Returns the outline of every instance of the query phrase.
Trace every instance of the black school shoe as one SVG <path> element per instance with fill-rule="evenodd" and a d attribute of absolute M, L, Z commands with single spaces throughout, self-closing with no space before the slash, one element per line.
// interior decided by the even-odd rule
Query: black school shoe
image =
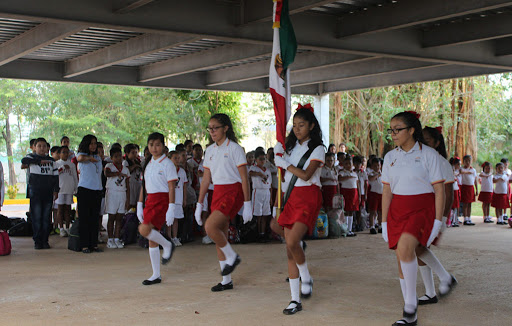
<path fill-rule="evenodd" d="M 370 230 L 370 234 L 377 234 L 377 230 L 375 228 L 371 228 Z"/>
<path fill-rule="evenodd" d="M 141 283 L 144 285 L 150 285 L 157 284 L 161 283 L 161 277 L 158 278 L 154 280 L 145 280 Z"/>
<path fill-rule="evenodd" d="M 219 292 L 227 290 L 232 290 L 233 288 L 233 284 L 232 282 L 228 282 L 230 283 L 224 285 L 221 283 L 219 283 L 211 288 L 211 291 L 214 292 Z"/>
<path fill-rule="evenodd" d="M 300 311 L 302 311 L 302 304 L 298 302 L 294 301 L 291 301 L 289 305 L 291 304 L 295 304 L 295 307 L 291 308 L 286 308 L 283 310 L 283 314 L 288 315 L 292 315 Z"/>
<path fill-rule="evenodd" d="M 235 269 L 237 265 L 241 262 L 241 259 L 239 255 L 237 255 L 235 260 L 233 264 L 234 265 L 228 265 L 227 263 L 221 272 L 221 275 L 224 276 L 231 274 Z"/>
<path fill-rule="evenodd" d="M 423 295 L 429 299 L 418 299 L 418 303 L 419 305 L 423 305 L 434 304 L 438 302 L 438 300 L 437 296 L 429 297 L 430 296 L 426 295 L 427 294 Z"/>
<path fill-rule="evenodd" d="M 404 326 L 402 325 L 411 326 L 416 326 L 417 324 L 417 316 L 416 319 L 412 322 L 406 322 L 408 321 L 404 318 L 412 318 L 416 316 L 417 312 L 417 307 L 414 313 L 407 313 L 404 309 L 403 314 L 404 319 L 399 320 L 392 325 L 393 326 Z"/>

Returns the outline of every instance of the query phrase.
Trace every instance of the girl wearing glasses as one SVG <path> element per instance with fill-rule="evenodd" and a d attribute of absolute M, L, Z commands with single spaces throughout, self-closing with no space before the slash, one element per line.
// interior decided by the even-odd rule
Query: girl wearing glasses
<path fill-rule="evenodd" d="M 424 145 L 424 141 L 421 124 L 416 113 L 412 112 L 403 112 L 396 115 L 391 119 L 389 132 L 397 148 L 387 153 L 384 159 L 382 177 L 383 186 L 382 205 L 382 234 L 383 238 L 395 252 L 397 256 L 401 288 L 405 303 L 403 311 L 403 319 L 397 321 L 393 325 L 417 325 L 417 301 L 416 286 L 418 265 L 415 250 L 418 245 L 428 247 L 439 233 L 444 207 L 444 175 L 439 154 L 432 148 Z M 436 217 L 435 221 L 432 216 Z"/>
<path fill-rule="evenodd" d="M 207 219 L 205 225 L 206 234 L 216 243 L 217 253 L 223 278 L 221 282 L 210 289 L 215 292 L 233 289 L 231 274 L 240 262 L 240 258 L 227 241 L 229 221 L 234 218 L 243 205 L 243 219 L 245 224 L 252 219 L 252 204 L 247 169 L 247 161 L 244 151 L 237 141 L 230 118 L 225 114 L 216 114 L 211 117 L 207 128 L 214 143 L 206 149 L 203 165 L 204 169 L 203 178 L 201 182 L 200 191 L 195 213 L 195 218 L 198 225 L 202 225 L 201 215 L 203 208 L 203 203 L 211 181 L 213 182 L 214 188 L 211 205 L 211 213 Z"/>

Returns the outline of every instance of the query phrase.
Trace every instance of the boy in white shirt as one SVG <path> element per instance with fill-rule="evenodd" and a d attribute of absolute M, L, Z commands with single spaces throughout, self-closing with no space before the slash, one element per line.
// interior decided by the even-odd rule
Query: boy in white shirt
<path fill-rule="evenodd" d="M 130 188 L 129 186 L 130 172 L 128 168 L 122 164 L 123 160 L 121 148 L 113 147 L 110 151 L 110 157 L 113 163 L 108 163 L 105 167 L 104 173 L 107 178 L 106 188 L 105 209 L 108 216 L 108 222 L 107 227 L 108 237 L 107 248 L 123 248 L 124 244 L 119 239 L 121 230 L 122 218 L 130 206 L 129 200 L 130 196 Z"/>
<path fill-rule="evenodd" d="M 183 207 L 187 205 L 187 198 L 186 189 L 188 182 L 186 171 L 181 166 L 185 163 L 183 158 L 187 159 L 185 155 L 182 156 L 178 151 L 170 151 L 168 156 L 176 167 L 178 178 L 176 182 L 175 193 L 175 211 L 174 221 L 169 231 L 168 229 L 168 234 L 175 246 L 183 246 L 177 236 L 178 230 L 178 220 L 184 218 L 184 212 Z M 186 155 L 185 151 L 182 152 Z"/>
<path fill-rule="evenodd" d="M 57 221 L 60 228 L 60 236 L 64 237 L 68 236 L 71 219 L 71 206 L 73 203 L 73 195 L 77 193 L 78 180 L 76 166 L 71 161 L 70 152 L 68 146 L 62 146 L 59 150 L 60 159 L 56 163 L 59 175 L 59 192 L 58 197 L 55 203 L 58 205 L 57 217 Z M 63 225 L 65 220 L 65 226 Z"/>
<path fill-rule="evenodd" d="M 504 222 L 503 214 L 503 210 L 510 209 L 508 183 L 509 185 L 509 177 L 506 173 L 505 169 L 505 165 L 502 163 L 498 163 L 496 166 L 496 173 L 493 177 L 493 182 L 495 186 L 494 191 L 492 198 L 492 206 L 496 208 L 497 224 L 500 225 L 504 225 L 508 223 Z"/>
<path fill-rule="evenodd" d="M 266 156 L 265 152 L 261 151 L 255 151 L 255 165 L 249 167 L 249 175 L 252 180 L 253 189 L 252 193 L 253 215 L 257 218 L 257 222 L 259 237 L 258 242 L 265 242 L 269 241 L 265 237 L 266 228 L 271 216 L 270 203 L 271 193 L 272 175 L 270 169 L 265 168 Z"/>

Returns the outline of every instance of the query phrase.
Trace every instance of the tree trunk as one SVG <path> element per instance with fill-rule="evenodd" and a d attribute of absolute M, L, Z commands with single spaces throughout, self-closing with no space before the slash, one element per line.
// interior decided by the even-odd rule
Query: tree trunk
<path fill-rule="evenodd" d="M 7 114 L 5 121 L 5 130 L 2 131 L 2 135 L 5 141 L 8 160 L 9 180 L 9 185 L 11 185 L 12 186 L 16 184 L 16 176 L 13 161 L 13 152 L 11 140 L 11 132 L 10 128 L 9 115 Z"/>

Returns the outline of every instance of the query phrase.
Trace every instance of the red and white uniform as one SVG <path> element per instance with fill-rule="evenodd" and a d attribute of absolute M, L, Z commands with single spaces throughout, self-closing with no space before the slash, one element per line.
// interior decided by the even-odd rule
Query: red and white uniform
<path fill-rule="evenodd" d="M 242 207 L 244 202 L 244 198 L 242 186 L 242 180 L 238 168 L 247 165 L 246 156 L 241 146 L 227 138 L 220 146 L 215 143 L 209 146 L 206 150 L 203 164 L 204 168 L 210 170 L 214 189 L 211 207 L 212 212 L 217 210 L 221 212 L 229 218 L 234 218 L 238 212 Z"/>
<path fill-rule="evenodd" d="M 460 188 L 461 190 L 461 203 L 470 203 L 475 202 L 476 198 L 475 197 L 475 191 L 474 187 L 475 181 L 477 177 L 477 173 L 475 169 L 471 167 L 467 168 L 462 167 L 460 168 L 461 184 Z"/>
<path fill-rule="evenodd" d="M 454 197 L 452 207 L 452 209 L 459 209 L 460 205 L 461 195 L 460 189 L 461 179 L 460 171 L 458 170 L 453 170 L 454 176 L 455 176 L 454 189 Z"/>
<path fill-rule="evenodd" d="M 481 189 L 478 198 L 478 200 L 482 202 L 483 203 L 491 204 L 492 202 L 493 190 L 493 175 L 482 172 L 479 176 L 480 183 L 481 185 Z"/>
<path fill-rule="evenodd" d="M 278 169 L 274 164 L 267 160 L 264 165 L 265 168 L 270 170 L 272 176 L 271 189 L 271 205 L 272 207 L 274 203 L 277 195 L 278 185 Z"/>
<path fill-rule="evenodd" d="M 177 167 L 177 171 L 178 179 L 176 183 L 175 194 L 175 218 L 180 219 L 184 218 L 184 213 L 183 209 L 184 197 L 187 188 L 188 180 L 186 171 L 182 167 Z"/>
<path fill-rule="evenodd" d="M 321 178 L 329 180 L 321 182 L 322 188 L 323 202 L 324 206 L 329 208 L 334 206 L 332 202 L 334 196 L 338 193 L 337 188 L 338 190 L 338 175 L 335 167 L 331 168 L 324 165 L 321 170 Z"/>
<path fill-rule="evenodd" d="M 508 188 L 509 202 L 512 198 L 512 194 L 510 182 L 512 179 L 512 172 L 511 170 L 507 168 L 505 171 L 505 173 L 509 178 Z"/>
<path fill-rule="evenodd" d="M 126 201 L 130 199 L 126 197 L 127 186 L 126 188 L 126 180 L 130 178 L 130 174 L 129 169 L 123 165 L 117 166 L 113 163 L 109 163 L 105 166 L 105 170 L 116 173 L 117 172 L 121 172 L 122 175 L 118 176 L 111 177 L 107 177 L 106 187 L 105 204 L 105 212 L 108 214 L 122 214 L 126 213 Z"/>
<path fill-rule="evenodd" d="M 351 177 L 345 180 L 340 181 L 340 192 L 344 198 L 345 206 L 345 211 L 359 211 L 359 194 L 358 190 L 359 178 L 356 172 L 352 171 L 342 170 L 339 174 L 340 177 Z"/>
<path fill-rule="evenodd" d="M 188 167 L 189 169 L 192 173 L 192 180 L 189 180 L 190 183 L 191 181 L 191 185 L 196 192 L 197 193 L 199 193 L 200 181 L 200 179 L 198 175 L 198 169 L 201 164 L 202 164 L 203 160 L 201 159 L 197 160 L 194 158 L 190 158 L 187 162 Z"/>
<path fill-rule="evenodd" d="M 493 179 L 497 181 L 494 184 L 494 192 L 492 198 L 492 204 L 491 202 L 492 207 L 498 208 L 505 209 L 510 207 L 508 192 L 509 176 L 505 173 L 500 174 L 493 175 Z"/>
<path fill-rule="evenodd" d="M 445 185 L 449 184 L 453 184 L 456 183 L 456 179 L 453 172 L 453 169 L 449 161 L 440 155 L 441 165 L 443 172 L 443 176 L 445 180 L 444 183 Z M 437 246 L 442 233 L 440 232 L 437 237 L 436 237 L 432 243 L 433 244 Z"/>
<path fill-rule="evenodd" d="M 390 187 L 392 194 L 392 198 L 388 214 L 387 224 L 389 245 L 389 249 L 395 249 L 402 233 L 408 233 L 416 237 L 421 245 L 425 246 L 431 233 L 435 217 L 435 198 L 433 184 L 445 182 L 440 156 L 437 151 L 423 144 L 416 142 L 412 149 L 407 152 L 398 147 L 386 154 L 383 165 L 382 182 Z"/>
<path fill-rule="evenodd" d="M 382 198 L 383 186 L 381 178 L 381 173 L 370 170 L 369 177 L 377 176 L 376 180 L 369 180 L 369 184 L 368 203 L 368 209 L 371 211 L 378 211 L 382 210 Z"/>
<path fill-rule="evenodd" d="M 366 171 L 366 170 L 355 171 L 357 173 L 360 185 L 359 190 L 360 188 L 360 204 L 363 204 L 365 194 L 365 185 L 367 184 L 368 180 L 368 175 Z"/>
<path fill-rule="evenodd" d="M 263 173 L 265 176 L 264 180 L 261 176 L 251 176 L 253 189 L 252 194 L 253 216 L 267 216 L 271 215 L 270 205 L 271 195 L 271 188 L 272 178 L 271 171 L 263 166 L 263 169 L 256 165 L 254 165 L 249 168 L 249 172 L 254 172 Z"/>
<path fill-rule="evenodd" d="M 151 160 L 146 167 L 144 174 L 145 185 L 148 196 L 147 197 L 143 213 L 144 219 L 143 224 L 151 224 L 158 230 L 165 224 L 167 211 L 169 206 L 169 188 L 168 183 L 174 181 L 178 181 L 177 169 L 171 160 L 164 155 L 163 155 L 157 159 L 151 158 Z"/>
<path fill-rule="evenodd" d="M 318 214 L 322 206 L 322 198 L 320 177 L 321 173 L 321 168 L 324 164 L 325 152 L 323 145 L 318 145 L 312 152 L 302 169 L 306 170 L 313 161 L 317 161 L 321 163 L 319 168 L 316 170 L 308 181 L 298 178 L 292 191 L 286 203 L 282 212 L 279 217 L 278 222 L 281 226 L 291 229 L 296 222 L 300 222 L 308 226 L 309 235 L 312 233 L 318 217 Z M 309 149 L 308 146 L 310 139 L 301 144 L 297 141 L 290 153 L 285 152 L 283 158 L 292 165 L 297 166 L 300 160 Z M 285 171 L 285 181 L 283 184 L 283 192 L 287 191 L 289 183 L 293 175 L 290 171 Z"/>

